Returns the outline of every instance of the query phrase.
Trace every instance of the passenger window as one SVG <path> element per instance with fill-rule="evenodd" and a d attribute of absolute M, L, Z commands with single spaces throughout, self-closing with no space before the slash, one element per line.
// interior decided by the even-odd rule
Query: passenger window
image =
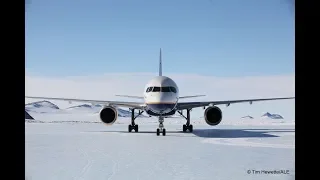
<path fill-rule="evenodd" d="M 171 92 L 172 92 L 176 93 L 176 89 L 174 87 L 170 87 Z"/>
<path fill-rule="evenodd" d="M 170 92 L 170 88 L 168 87 L 161 87 L 161 92 Z"/>
<path fill-rule="evenodd" d="M 160 87 L 154 87 L 152 92 L 160 92 Z"/>

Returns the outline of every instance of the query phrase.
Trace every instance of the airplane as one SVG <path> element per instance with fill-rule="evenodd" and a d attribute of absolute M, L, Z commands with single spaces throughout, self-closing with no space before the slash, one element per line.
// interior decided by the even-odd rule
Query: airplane
<path fill-rule="evenodd" d="M 118 113 L 116 107 L 127 107 L 131 112 L 131 124 L 128 125 L 128 133 L 133 131 L 138 132 L 138 124 L 135 123 L 135 119 L 145 111 L 150 117 L 153 116 L 158 117 L 159 125 L 156 131 L 157 136 L 159 136 L 161 132 L 164 137 L 166 134 L 166 130 L 164 127 L 164 118 L 170 117 L 176 114 L 177 112 L 186 119 L 186 124 L 183 125 L 183 132 L 193 132 L 193 126 L 190 122 L 190 111 L 194 108 L 203 107 L 204 111 L 204 118 L 206 123 L 211 126 L 217 126 L 222 120 L 222 110 L 216 105 L 224 105 L 228 106 L 231 104 L 248 102 L 250 103 L 258 101 L 282 100 L 287 99 L 294 99 L 295 97 L 268 98 L 264 99 L 252 99 L 236 100 L 214 101 L 203 101 L 179 102 L 180 99 L 185 99 L 198 97 L 206 95 L 179 96 L 179 89 L 176 83 L 171 78 L 162 75 L 162 56 L 161 49 L 160 47 L 159 66 L 159 74 L 148 82 L 144 90 L 143 96 L 117 95 L 115 96 L 144 100 L 141 102 L 135 102 L 113 101 L 99 100 L 77 99 L 66 98 L 44 97 L 24 96 L 27 98 L 39 99 L 58 100 L 80 102 L 84 102 L 104 105 L 99 112 L 100 121 L 107 125 L 111 125 L 118 119 Z M 135 110 L 139 110 L 139 114 L 135 116 Z M 187 112 L 186 117 L 183 113 L 184 109 Z"/>

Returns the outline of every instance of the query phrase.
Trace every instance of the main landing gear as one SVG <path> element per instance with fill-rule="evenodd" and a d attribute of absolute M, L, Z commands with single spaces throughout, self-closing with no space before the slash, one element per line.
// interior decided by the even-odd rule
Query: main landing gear
<path fill-rule="evenodd" d="M 183 132 L 187 132 L 185 131 L 189 130 L 189 132 L 193 132 L 193 126 L 194 125 L 190 124 L 190 110 L 192 109 L 187 109 L 187 117 L 184 116 L 182 112 L 183 111 L 177 111 L 179 114 L 187 120 L 186 124 L 183 125 Z"/>
<path fill-rule="evenodd" d="M 165 129 L 163 124 L 164 120 L 165 119 L 161 116 L 159 116 L 159 128 L 157 128 L 157 136 L 159 136 L 162 131 L 162 135 L 165 136 L 166 134 L 166 129 Z"/>
<path fill-rule="evenodd" d="M 138 132 L 138 126 L 139 125 L 135 124 L 135 119 L 143 113 L 145 111 L 140 111 L 139 109 L 139 112 L 137 116 L 134 116 L 134 109 L 130 109 L 131 111 L 131 124 L 128 125 L 128 132 L 131 132 L 134 128 L 135 132 Z"/>

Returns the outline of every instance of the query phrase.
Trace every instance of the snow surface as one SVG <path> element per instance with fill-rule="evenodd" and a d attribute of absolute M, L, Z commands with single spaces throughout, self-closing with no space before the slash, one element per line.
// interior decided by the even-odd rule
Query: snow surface
<path fill-rule="evenodd" d="M 155 131 L 158 124 L 156 118 L 137 118 L 136 122 L 139 126 L 139 132 L 127 133 L 127 127 L 131 118 L 120 117 L 113 126 L 107 126 L 100 122 L 97 114 L 87 113 L 39 113 L 30 111 L 30 115 L 36 119 L 26 121 L 26 178 L 30 180 L 48 180 L 52 179 L 67 180 L 71 179 L 106 180 L 138 179 L 145 180 L 169 179 L 180 180 L 193 179 L 200 180 L 213 179 L 228 180 L 235 179 L 239 180 L 246 179 L 294 179 L 295 171 L 295 126 L 294 121 L 245 119 L 235 120 L 224 119 L 220 125 L 212 127 L 206 124 L 203 119 L 192 120 L 194 127 L 194 133 L 182 133 L 182 126 L 186 120 L 179 118 L 166 118 L 164 124 L 167 130 L 167 135 L 157 137 Z M 261 171 L 273 171 L 275 170 L 288 170 L 288 174 L 266 174 Z M 262 172 L 253 174 L 253 170 Z M 250 169 L 252 174 L 247 174 Z"/>

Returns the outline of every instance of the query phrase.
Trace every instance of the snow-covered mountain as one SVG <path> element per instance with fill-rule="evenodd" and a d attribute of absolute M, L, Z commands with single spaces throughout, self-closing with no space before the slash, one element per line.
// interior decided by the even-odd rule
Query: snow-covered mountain
<path fill-rule="evenodd" d="M 92 113 L 99 113 L 102 107 L 102 105 L 96 104 L 98 105 L 83 104 L 82 105 L 74 106 L 67 108 L 66 107 L 66 111 L 71 112 L 75 112 Z M 117 108 L 118 112 L 118 116 L 121 117 L 131 117 L 131 111 L 125 110 L 121 108 Z M 141 115 L 138 117 L 145 117 L 145 115 Z M 135 115 L 138 115 L 138 112 L 135 112 Z"/>
<path fill-rule="evenodd" d="M 82 105 L 73 106 L 66 108 L 65 111 L 71 113 L 97 113 L 101 110 L 102 106 L 100 105 L 96 105 L 84 104 L 80 104 Z"/>
<path fill-rule="evenodd" d="M 244 116 L 240 118 L 242 119 L 255 119 L 253 117 L 248 115 L 249 116 Z"/>
<path fill-rule="evenodd" d="M 83 104 L 75 106 L 72 106 L 64 109 L 60 109 L 57 105 L 54 104 L 49 101 L 39 101 L 35 102 L 29 103 L 25 105 L 25 109 L 27 112 L 38 113 L 72 113 L 70 114 L 77 113 L 85 113 L 94 114 L 99 113 L 102 107 L 102 105 L 96 104 L 98 105 Z M 117 108 L 119 117 L 131 117 L 131 113 L 130 111 L 119 108 Z M 146 117 L 145 115 L 141 115 L 138 117 Z M 135 115 L 138 115 L 138 112 L 135 112 Z"/>
<path fill-rule="evenodd" d="M 260 117 L 264 118 L 277 119 L 284 119 L 281 115 L 277 114 L 272 114 L 268 112 L 264 114 Z"/>
<path fill-rule="evenodd" d="M 56 105 L 48 101 L 44 100 L 45 101 L 39 101 L 26 104 L 25 105 L 25 110 L 28 112 L 45 113 L 59 112 L 60 110 L 60 108 Z"/>

